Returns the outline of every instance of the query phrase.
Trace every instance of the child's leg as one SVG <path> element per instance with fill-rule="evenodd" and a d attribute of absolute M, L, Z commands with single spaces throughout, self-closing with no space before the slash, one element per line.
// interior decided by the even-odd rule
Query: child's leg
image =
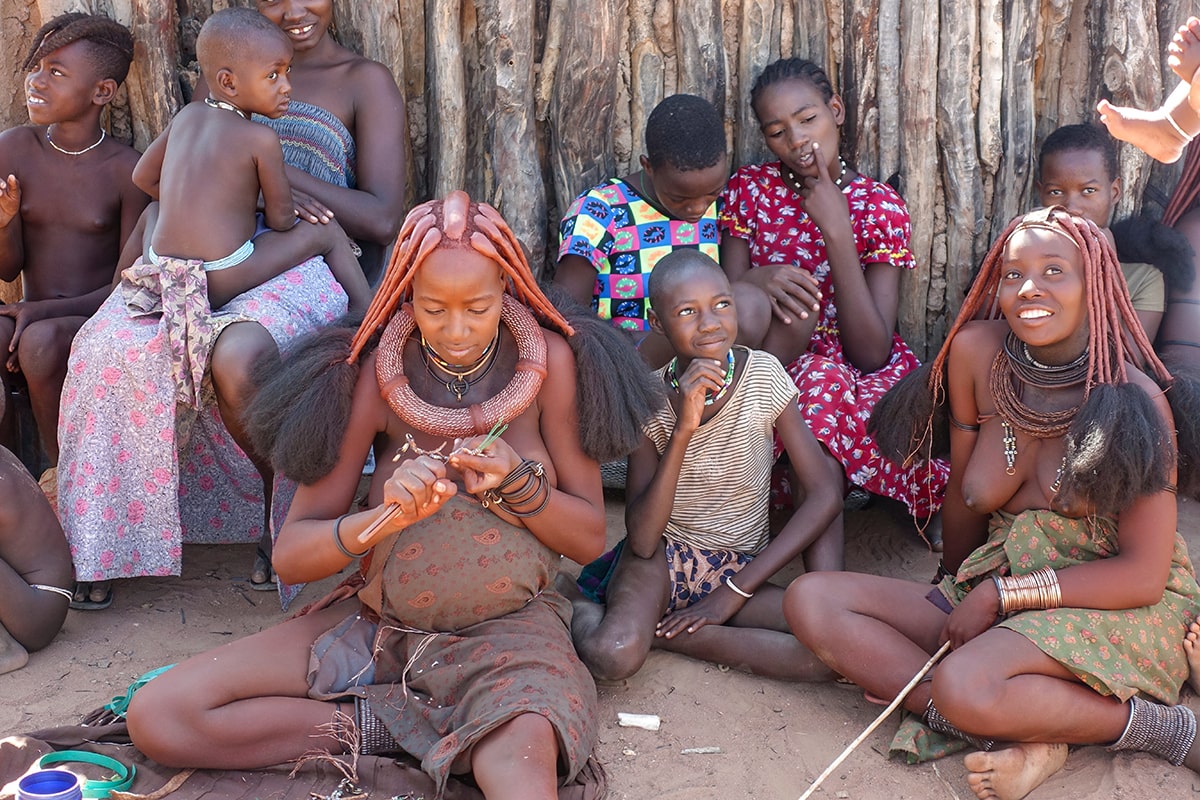
<path fill-rule="evenodd" d="M 842 571 L 844 567 L 844 513 L 839 513 L 826 528 L 810 543 L 803 548 L 802 555 L 806 572 L 827 571 Z M 825 457 L 821 462 L 824 470 L 825 480 L 838 487 L 844 493 L 846 485 L 845 474 L 841 464 L 823 445 L 821 449 Z M 793 506 L 799 508 L 802 498 L 796 495 L 803 485 L 796 474 L 794 465 L 788 464 L 791 475 L 790 483 L 793 488 Z"/>
<path fill-rule="evenodd" d="M 372 292 L 353 249 L 351 241 L 340 226 L 334 221 L 325 224 L 315 225 L 303 222 L 295 227 L 309 225 L 317 230 L 320 248 L 318 252 L 325 260 L 334 276 L 348 295 L 350 313 L 364 313 L 372 300 Z"/>
<path fill-rule="evenodd" d="M 1189 100 L 1193 109 L 1200 110 L 1197 101 L 1200 91 L 1195 82 L 1196 73 L 1200 66 L 1200 19 L 1194 16 L 1188 19 L 1185 24 L 1178 29 L 1167 49 L 1168 53 L 1168 65 L 1179 78 L 1190 85 Z"/>
<path fill-rule="evenodd" d="M 1182 81 L 1158 109 L 1147 111 L 1126 107 L 1113 106 L 1106 100 L 1101 100 L 1097 107 L 1101 121 L 1115 138 L 1132 144 L 1162 163 L 1172 163 L 1178 159 L 1187 145 L 1200 131 L 1200 116 L 1189 102 L 1190 84 Z"/>
<path fill-rule="evenodd" d="M 655 629 L 667 606 L 670 586 L 665 554 L 661 543 L 651 559 L 640 558 L 627 546 L 623 548 L 607 591 L 607 604 L 603 606 L 587 601 L 572 585 L 564 592 L 573 602 L 572 638 L 581 659 L 596 678 L 609 681 L 621 680 L 634 674 L 640 669 L 655 639 Z"/>
<path fill-rule="evenodd" d="M 758 675 L 789 681 L 828 681 L 835 676 L 816 656 L 796 639 L 788 626 L 783 613 L 784 588 L 770 584 L 759 587 L 738 613 L 723 625 L 707 625 L 692 633 L 683 632 L 669 639 L 661 637 L 655 639 L 653 646 Z"/>
<path fill-rule="evenodd" d="M 43 447 L 52 466 L 56 466 L 59 454 L 57 436 L 59 406 L 71 345 L 76 334 L 85 321 L 86 317 L 74 316 L 46 319 L 33 323 L 24 330 L 18 344 L 18 360 L 28 385 L 31 407 Z"/>
<path fill-rule="evenodd" d="M 808 313 L 806 318 L 793 318 L 790 323 L 785 323 L 774 314 L 769 296 L 760 288 L 752 284 L 739 281 L 732 284 L 735 303 L 738 313 L 738 330 L 737 343 L 751 348 L 764 350 L 773 354 L 786 366 L 806 351 L 819 316 L 816 312 Z"/>
<path fill-rule="evenodd" d="M 245 431 L 242 421 L 246 409 L 253 398 L 257 388 L 253 378 L 254 367 L 265 359 L 279 359 L 278 348 L 270 334 L 263 326 L 255 322 L 241 322 L 230 325 L 221 332 L 214 345 L 210 363 L 213 383 L 222 419 L 231 436 L 247 455 L 262 477 L 264 496 L 264 525 L 259 547 L 261 555 L 257 558 L 250 578 L 253 585 L 266 587 L 272 583 L 269 560 L 272 544 L 270 529 L 272 491 L 274 475 L 270 462 L 255 451 Z"/>

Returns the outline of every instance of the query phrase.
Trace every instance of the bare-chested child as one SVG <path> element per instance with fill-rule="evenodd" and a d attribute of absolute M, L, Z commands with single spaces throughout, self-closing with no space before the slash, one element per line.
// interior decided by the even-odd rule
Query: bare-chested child
<path fill-rule="evenodd" d="M 133 39 L 128 29 L 107 17 L 73 12 L 55 18 L 38 30 L 24 64 L 26 103 L 31 124 L 0 132 L 0 280 L 23 279 L 24 301 L 0 307 L 0 387 L 6 395 L 23 378 L 45 453 L 53 465 L 58 457 L 56 431 L 59 403 L 72 338 L 86 319 L 98 309 L 111 290 L 118 256 L 149 199 L 131 181 L 138 152 L 106 134 L 99 117 L 125 78 L 133 55 Z M 16 447 L 12 409 L 0 415 L 0 444 Z"/>
<path fill-rule="evenodd" d="M 14 455 L 4 447 L 0 447 L 0 494 L 4 499 L 0 504 L 0 674 L 19 669 L 28 660 L 28 652 L 45 647 L 59 631 L 66 616 L 71 593 L 73 569 L 67 542 L 58 518 L 41 490 Z"/>
<path fill-rule="evenodd" d="M 202 27 L 196 43 L 197 55 L 210 95 L 202 102 L 184 107 L 146 151 L 134 171 L 134 182 L 159 202 L 148 251 L 151 262 L 163 257 L 203 261 L 209 290 L 226 299 L 284 272 L 296 263 L 294 247 L 307 248 L 307 257 L 322 255 L 348 295 L 351 310 L 365 310 L 371 294 L 347 236 L 332 219 L 320 225 L 299 222 L 278 136 L 271 128 L 249 120 L 252 112 L 275 119 L 285 113 L 290 101 L 291 43 L 281 30 L 254 9 L 229 8 L 213 14 Z M 246 325 L 259 329 L 248 335 L 262 341 L 264 349 L 276 348 L 268 332 L 256 323 L 234 323 L 227 331 Z M 266 230 L 256 221 L 260 200 Z M 261 258 L 246 261 L 257 248 Z M 269 257 L 277 247 L 281 258 Z M 235 269 L 245 261 L 248 269 Z"/>
<path fill-rule="evenodd" d="M 670 404 L 646 423 L 642 443 L 629 458 L 626 519 L 627 537 L 623 544 L 586 568 L 577 588 L 559 583 L 575 599 L 572 633 L 579 655 L 597 678 L 624 680 L 639 669 L 653 646 L 772 677 L 794 680 L 824 680 L 830 676 L 815 655 L 789 637 L 782 604 L 784 589 L 769 582 L 773 575 L 802 553 L 808 570 L 839 569 L 842 563 L 842 526 L 832 524 L 841 511 L 841 481 L 823 468 L 824 454 L 796 405 L 796 388 L 774 355 L 734 345 L 739 328 L 732 287 L 716 261 L 695 249 L 678 249 L 659 260 L 649 280 L 650 323 L 677 354 L 657 375 L 667 385 Z M 770 538 L 767 518 L 774 434 L 782 439 L 805 496 L 776 538 Z"/>
<path fill-rule="evenodd" d="M 286 173 L 279 136 L 269 127 L 250 120 L 252 112 L 274 119 L 285 113 L 290 101 L 291 44 L 284 31 L 252 8 L 230 8 L 213 13 L 204 24 L 196 41 L 197 56 L 209 96 L 182 109 L 143 155 L 134 172 L 134 181 L 158 202 L 147 228 L 146 260 L 159 265 L 166 260 L 202 261 L 210 307 L 216 308 L 311 257 L 322 256 L 348 296 L 350 312 L 366 310 L 372 294 L 346 234 L 329 215 L 312 224 L 313 216 L 297 209 Z M 266 328 L 254 320 L 227 323 L 218 333 L 209 362 L 222 420 L 235 442 L 242 447 L 263 478 L 265 497 L 263 536 L 250 581 L 254 589 L 274 589 L 270 565 L 270 501 L 274 473 L 269 463 L 254 452 L 242 426 L 242 412 L 254 394 L 249 375 L 252 365 L 279 355 L 277 345 Z M 89 601 L 104 603 L 110 587 L 104 582 L 79 588 Z M 255 213 L 261 206 L 263 225 Z"/>
<path fill-rule="evenodd" d="M 1115 138 L 1132 144 L 1160 162 L 1171 163 L 1179 159 L 1187 145 L 1200 133 L 1200 76 L 1196 75 L 1200 67 L 1200 19 L 1192 15 L 1176 32 L 1167 48 L 1168 64 L 1181 81 L 1159 108 L 1148 111 L 1126 107 L 1114 106 L 1106 100 L 1101 100 L 1097 107 L 1101 120 Z"/>

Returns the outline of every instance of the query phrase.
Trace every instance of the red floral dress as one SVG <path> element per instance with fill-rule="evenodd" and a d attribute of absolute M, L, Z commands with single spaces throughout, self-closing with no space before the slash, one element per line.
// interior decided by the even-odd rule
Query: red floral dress
<path fill-rule="evenodd" d="M 883 457 L 865 429 L 877 399 L 920 363 L 898 334 L 894 334 L 889 362 L 874 373 L 863 374 L 843 354 L 838 325 L 835 290 L 822 232 L 804 210 L 800 197 L 781 179 L 778 162 L 741 167 L 731 178 L 724 192 L 719 222 L 722 236 L 734 236 L 748 241 L 752 268 L 772 264 L 795 264 L 811 272 L 818 279 L 824 300 L 821 315 L 806 352 L 786 368 L 799 390 L 799 406 L 813 434 L 842 463 L 848 481 L 871 492 L 903 502 L 915 517 L 925 518 L 940 508 L 950 470 L 946 460 L 918 461 L 906 468 Z M 886 263 L 902 269 L 913 269 L 914 259 L 909 246 L 911 228 L 909 215 L 902 199 L 890 187 L 860 174 L 845 188 L 860 264 Z"/>

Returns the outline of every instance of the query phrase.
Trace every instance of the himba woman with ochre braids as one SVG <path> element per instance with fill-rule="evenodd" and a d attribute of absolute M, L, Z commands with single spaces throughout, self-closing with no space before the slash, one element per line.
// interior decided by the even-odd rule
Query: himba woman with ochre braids
<path fill-rule="evenodd" d="M 935 586 L 849 572 L 804 575 L 789 587 L 784 608 L 793 630 L 825 663 L 878 699 L 892 699 L 947 640 L 953 649 L 905 699 L 906 718 L 892 746 L 917 761 L 968 747 L 969 786 L 979 798 L 1022 798 L 1064 764 L 1070 743 L 1148 752 L 1178 764 L 1200 769 L 1194 714 L 1185 706 L 1175 706 L 1189 667 L 1181 641 L 1200 604 L 1200 590 L 1176 525 L 1177 464 L 1196 463 L 1196 386 L 1164 369 L 1139 326 L 1112 247 L 1095 224 L 1054 207 L 1016 218 L 990 251 L 936 361 L 893 389 L 874 410 L 879 445 L 895 455 L 920 451 L 930 435 L 941 450 L 948 426 L 951 472 L 945 500 L 945 558 Z M 1179 487 L 1193 495 L 1196 477 L 1180 471 Z"/>
<path fill-rule="evenodd" d="M 641 421 L 662 397 L 647 377 L 643 396 L 619 389 L 608 374 L 636 387 L 643 362 L 619 333 L 581 308 L 570 309 L 570 324 L 538 288 L 520 245 L 496 210 L 458 191 L 409 213 L 377 296 L 358 330 L 330 328 L 303 345 L 259 392 L 247 425 L 277 467 L 302 483 L 277 540 L 274 560 L 282 579 L 292 583 L 326 578 L 369 553 L 348 583 L 303 616 L 180 664 L 138 691 L 129 712 L 130 734 L 138 748 L 160 763 L 179 767 L 257 768 L 297 759 L 315 747 L 334 753 L 405 752 L 419 759 L 441 793 L 450 774 L 470 771 L 488 799 L 553 797 L 560 779 L 572 780 L 586 764 L 595 736 L 595 684 L 573 651 L 569 634 L 570 604 L 552 588 L 561 555 L 583 563 L 600 554 L 605 541 L 603 500 L 598 461 L 626 454 L 638 442 Z M 363 511 L 351 507 L 364 462 L 373 445 L 378 464 Z M 576 393 L 586 380 L 601 391 Z"/>

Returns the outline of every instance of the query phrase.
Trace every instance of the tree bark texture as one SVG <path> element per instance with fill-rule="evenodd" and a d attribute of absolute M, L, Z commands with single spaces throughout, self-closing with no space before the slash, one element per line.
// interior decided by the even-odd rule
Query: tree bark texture
<path fill-rule="evenodd" d="M 399 146 L 408 154 L 411 204 L 461 187 L 501 208 L 537 266 L 551 269 L 557 243 L 557 222 L 576 194 L 606 178 L 637 170 L 647 115 L 664 96 L 682 91 L 703 95 L 724 112 L 733 168 L 768 157 L 748 96 L 761 68 L 781 56 L 806 56 L 824 67 L 847 107 L 842 153 L 858 170 L 899 186 L 911 212 L 917 269 L 904 277 L 900 331 L 923 358 L 935 351 L 989 242 L 1011 217 L 1035 203 L 1037 146 L 1059 124 L 1095 120 L 1094 105 L 1102 97 L 1143 108 L 1156 106 L 1177 81 L 1165 64 L 1165 44 L 1187 15 L 1199 11 L 1194 0 L 976 0 L 933 3 L 905 0 L 363 0 L 335 3 L 336 35 L 343 44 L 390 67 L 406 99 L 409 128 Z M 143 150 L 190 95 L 195 78 L 194 41 L 202 21 L 219 8 L 254 5 L 251 0 L 5 0 L 0 22 L 0 125 L 26 124 L 21 63 L 36 29 L 53 15 L 78 8 L 108 14 L 130 26 L 137 40 L 136 64 L 106 118 L 113 135 Z M 1120 167 L 1125 189 L 1117 214 L 1159 213 L 1179 173 L 1179 165 L 1158 165 L 1132 147 L 1122 146 Z"/>

